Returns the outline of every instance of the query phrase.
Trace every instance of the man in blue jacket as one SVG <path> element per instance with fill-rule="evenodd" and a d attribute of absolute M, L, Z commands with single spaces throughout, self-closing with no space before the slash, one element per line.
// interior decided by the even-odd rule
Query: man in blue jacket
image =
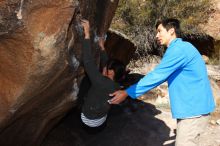
<path fill-rule="evenodd" d="M 157 32 L 156 37 L 160 44 L 165 45 L 167 49 L 159 65 L 151 72 L 146 75 L 137 83 L 131 86 L 125 90 L 121 90 L 117 91 L 112 94 L 113 98 L 108 102 L 111 104 L 118 104 L 124 100 L 129 96 L 135 99 L 141 95 L 161 84 L 166 81 L 168 82 L 170 100 L 171 110 L 173 118 L 177 119 L 177 127 L 176 146 L 196 146 L 198 142 L 199 136 L 206 126 L 208 125 L 209 113 L 213 111 L 215 107 L 214 99 L 212 93 L 210 83 L 208 78 L 207 71 L 205 64 L 199 52 L 193 45 L 188 42 L 183 41 L 180 37 L 180 22 L 176 19 L 164 19 L 166 20 L 159 21 L 156 25 Z"/>

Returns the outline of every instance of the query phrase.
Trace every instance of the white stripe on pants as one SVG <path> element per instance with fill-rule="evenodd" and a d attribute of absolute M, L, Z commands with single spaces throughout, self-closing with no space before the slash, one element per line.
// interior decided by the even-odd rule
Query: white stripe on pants
<path fill-rule="evenodd" d="M 83 123 L 90 127 L 97 127 L 101 125 L 106 121 L 107 115 L 104 116 L 104 117 L 97 119 L 88 119 L 82 112 L 81 115 L 81 119 Z"/>

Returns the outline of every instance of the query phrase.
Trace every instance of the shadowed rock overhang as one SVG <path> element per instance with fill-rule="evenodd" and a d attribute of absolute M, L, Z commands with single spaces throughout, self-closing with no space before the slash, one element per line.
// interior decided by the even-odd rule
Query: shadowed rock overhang
<path fill-rule="evenodd" d="M 76 26 L 80 23 L 79 18 L 84 18 L 89 20 L 91 25 L 91 31 L 96 32 L 97 35 L 102 35 L 106 33 L 112 20 L 116 8 L 118 4 L 118 0 L 96 0 L 92 1 L 84 0 L 79 1 L 77 0 L 37 0 L 33 1 L 19 0 L 2 0 L 0 3 L 0 89 L 0 145 L 20 145 L 25 146 L 36 145 L 40 145 L 42 140 L 48 132 L 76 103 L 78 88 L 83 71 L 81 64 L 81 42 L 79 38 L 79 34 Z M 93 52 L 98 55 L 98 50 L 93 47 Z M 95 43 L 91 41 L 92 45 Z"/>

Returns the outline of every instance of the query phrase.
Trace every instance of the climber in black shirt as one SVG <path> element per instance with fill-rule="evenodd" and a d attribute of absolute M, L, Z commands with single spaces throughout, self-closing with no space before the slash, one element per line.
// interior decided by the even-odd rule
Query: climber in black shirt
<path fill-rule="evenodd" d="M 119 89 L 120 89 L 120 87 L 118 81 L 120 81 L 125 72 L 125 65 L 121 62 L 118 60 L 113 59 L 109 59 L 107 62 L 105 61 L 107 57 L 104 46 L 104 38 L 100 37 L 99 41 L 99 45 L 101 49 L 101 58 L 100 60 L 102 63 L 105 62 L 107 63 L 106 64 L 101 73 L 95 63 L 95 60 L 93 56 L 92 57 L 90 42 L 90 29 L 89 22 L 86 20 L 81 20 L 81 23 L 83 27 L 84 31 L 84 37 L 82 51 L 83 63 L 85 71 L 86 72 L 91 83 L 91 85 L 88 90 L 87 94 L 84 97 L 84 101 L 82 107 L 81 116 L 82 122 L 86 125 L 90 127 L 98 127 L 102 125 L 106 120 L 108 112 L 109 111 L 111 106 L 107 101 L 111 98 L 109 94 Z"/>

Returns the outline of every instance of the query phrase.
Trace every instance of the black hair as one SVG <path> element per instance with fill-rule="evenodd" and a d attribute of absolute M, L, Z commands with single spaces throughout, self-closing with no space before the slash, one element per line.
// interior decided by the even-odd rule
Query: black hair
<path fill-rule="evenodd" d="M 156 30 L 161 23 L 163 27 L 168 31 L 169 29 L 174 28 L 175 32 L 177 37 L 181 37 L 181 36 L 180 21 L 178 19 L 172 18 L 167 18 L 169 19 L 165 19 L 157 21 L 156 26 L 155 24 Z"/>
<path fill-rule="evenodd" d="M 119 82 L 121 82 L 123 79 L 126 72 L 126 68 L 124 64 L 125 63 L 123 63 L 120 61 L 116 59 L 109 59 L 106 64 L 106 68 L 108 72 L 109 69 L 114 71 L 115 75 L 114 77 L 114 81 Z"/>

